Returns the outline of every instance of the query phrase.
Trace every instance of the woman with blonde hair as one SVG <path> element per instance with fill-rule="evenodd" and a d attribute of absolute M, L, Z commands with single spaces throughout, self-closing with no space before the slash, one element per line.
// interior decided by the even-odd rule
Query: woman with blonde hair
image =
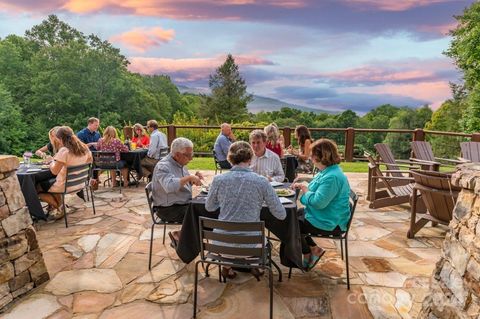
<path fill-rule="evenodd" d="M 60 148 L 60 145 L 58 140 L 56 137 L 56 133 L 60 126 L 56 126 L 49 130 L 49 143 L 36 151 L 35 150 L 35 154 L 45 160 L 47 160 L 48 156 L 47 151 L 51 156 L 55 155 Z"/>
<path fill-rule="evenodd" d="M 104 131 L 103 136 L 97 143 L 97 150 L 104 152 L 114 152 L 118 163 L 118 168 L 121 168 L 122 179 L 125 184 L 128 180 L 128 169 L 126 166 L 126 162 L 120 158 L 120 152 L 128 152 L 128 147 L 121 142 L 118 138 L 116 129 L 112 126 L 108 126 Z M 110 175 L 112 179 L 112 183 L 113 187 L 117 187 L 116 172 L 114 169 L 110 170 Z"/>
<path fill-rule="evenodd" d="M 267 136 L 267 140 L 266 147 L 268 149 L 275 153 L 281 158 L 284 156 L 284 150 L 283 152 L 284 146 L 283 137 L 280 133 L 279 129 L 275 123 L 272 123 L 264 128 L 264 131 Z"/>
<path fill-rule="evenodd" d="M 55 218 L 62 218 L 64 212 L 58 209 L 62 205 L 60 193 L 64 193 L 67 171 L 67 167 L 80 165 L 88 163 L 92 161 L 92 156 L 88 146 L 87 146 L 79 140 L 70 127 L 66 126 L 62 126 L 57 129 L 55 136 L 57 138 L 60 147 L 54 157 L 52 162 L 50 164 L 50 170 L 52 174 L 57 176 L 53 183 L 47 190 L 45 185 L 41 185 L 43 193 L 38 194 L 41 200 L 48 203 L 51 215 Z M 78 185 L 68 189 L 68 191 L 81 190 L 85 185 Z"/>
<path fill-rule="evenodd" d="M 133 136 L 131 141 L 132 143 L 136 143 L 136 147 L 139 148 L 148 148 L 148 147 L 150 143 L 150 139 L 148 135 L 146 133 L 142 124 L 136 123 L 133 127 L 133 132 L 134 136 Z"/>

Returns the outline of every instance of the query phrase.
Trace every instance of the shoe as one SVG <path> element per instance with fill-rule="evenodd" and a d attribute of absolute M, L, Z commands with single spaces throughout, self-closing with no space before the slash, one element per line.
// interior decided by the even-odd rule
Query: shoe
<path fill-rule="evenodd" d="M 224 282 L 226 282 L 226 279 L 232 279 L 236 278 L 237 274 L 233 269 L 224 267 L 221 270 L 221 274 L 223 278 Z"/>
<path fill-rule="evenodd" d="M 177 241 L 173 235 L 172 232 L 168 232 L 168 236 L 170 237 L 171 241 L 170 245 L 173 249 L 177 250 L 176 249 L 178 245 L 178 242 Z"/>
<path fill-rule="evenodd" d="M 80 198 L 85 202 L 86 202 L 83 190 L 81 190 L 75 194 Z"/>
<path fill-rule="evenodd" d="M 90 186 L 92 191 L 94 191 L 98 190 L 98 180 L 94 179 L 91 179 L 90 182 Z"/>
<path fill-rule="evenodd" d="M 311 258 L 308 264 L 308 266 L 306 270 L 307 272 L 313 269 L 319 261 L 324 254 L 325 254 L 325 250 L 324 249 L 320 248 L 322 250 L 318 256 L 313 254 L 311 254 Z"/>
<path fill-rule="evenodd" d="M 263 276 L 264 273 L 265 272 L 257 268 L 252 268 L 251 270 L 251 274 L 258 280 L 256 281 L 260 281 L 260 277 Z"/>

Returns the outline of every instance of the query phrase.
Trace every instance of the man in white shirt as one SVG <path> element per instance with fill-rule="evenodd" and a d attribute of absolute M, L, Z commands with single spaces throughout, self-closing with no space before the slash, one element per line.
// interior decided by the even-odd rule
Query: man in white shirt
<path fill-rule="evenodd" d="M 158 125 L 157 121 L 153 120 L 149 120 L 147 123 L 147 128 L 150 133 L 150 142 L 147 155 L 141 162 L 142 172 L 142 176 L 138 176 L 141 178 L 143 176 L 151 176 L 156 165 L 160 159 L 168 154 L 168 144 L 166 135 L 158 130 Z"/>
<path fill-rule="evenodd" d="M 271 181 L 283 182 L 285 175 L 281 163 L 280 159 L 278 155 L 266 148 L 267 137 L 264 131 L 260 130 L 255 130 L 251 132 L 249 137 L 250 143 L 254 152 L 254 155 L 251 162 L 251 166 L 252 170 L 258 174 L 267 177 Z"/>

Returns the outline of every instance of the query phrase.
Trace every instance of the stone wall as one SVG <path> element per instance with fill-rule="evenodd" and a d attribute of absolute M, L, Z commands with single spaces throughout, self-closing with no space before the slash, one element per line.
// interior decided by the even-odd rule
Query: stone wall
<path fill-rule="evenodd" d="M 442 318 L 480 318 L 480 197 L 480 164 L 476 163 L 463 164 L 452 177 L 452 185 L 456 185 L 462 188 L 453 213 L 453 219 L 449 226 L 450 230 L 447 234 L 443 245 L 442 256 L 437 265 L 430 282 L 431 294 L 423 301 L 423 308 L 419 318 L 427 319 Z"/>
<path fill-rule="evenodd" d="M 36 238 L 36 233 L 32 225 L 32 221 L 24 200 L 16 174 L 19 163 L 17 158 L 13 156 L 6 156 L 0 155 L 0 312 L 16 298 L 26 293 L 33 288 L 48 280 L 49 276 L 40 250 Z"/>

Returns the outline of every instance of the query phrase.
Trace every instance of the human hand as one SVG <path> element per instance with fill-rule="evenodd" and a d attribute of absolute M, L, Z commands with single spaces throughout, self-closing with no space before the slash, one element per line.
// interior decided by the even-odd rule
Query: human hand
<path fill-rule="evenodd" d="M 45 156 L 44 159 L 43 163 L 44 162 L 46 164 L 48 164 L 52 162 L 53 161 L 53 157 L 51 156 Z"/>
<path fill-rule="evenodd" d="M 306 193 L 308 190 L 308 185 L 305 183 L 293 183 L 291 187 L 293 189 L 300 189 L 302 193 Z"/>
<path fill-rule="evenodd" d="M 45 158 L 46 154 L 43 152 L 39 150 L 38 149 L 35 153 L 35 155 L 41 158 Z"/>
<path fill-rule="evenodd" d="M 200 173 L 202 172 L 196 171 L 195 176 L 197 176 L 200 180 L 204 180 L 204 176 Z"/>
<path fill-rule="evenodd" d="M 202 184 L 202 183 L 199 177 L 195 175 L 190 175 L 190 183 L 196 186 L 201 186 Z"/>
<path fill-rule="evenodd" d="M 91 146 L 96 147 L 97 146 L 97 142 L 93 142 L 89 143 L 86 145 L 90 147 Z"/>

